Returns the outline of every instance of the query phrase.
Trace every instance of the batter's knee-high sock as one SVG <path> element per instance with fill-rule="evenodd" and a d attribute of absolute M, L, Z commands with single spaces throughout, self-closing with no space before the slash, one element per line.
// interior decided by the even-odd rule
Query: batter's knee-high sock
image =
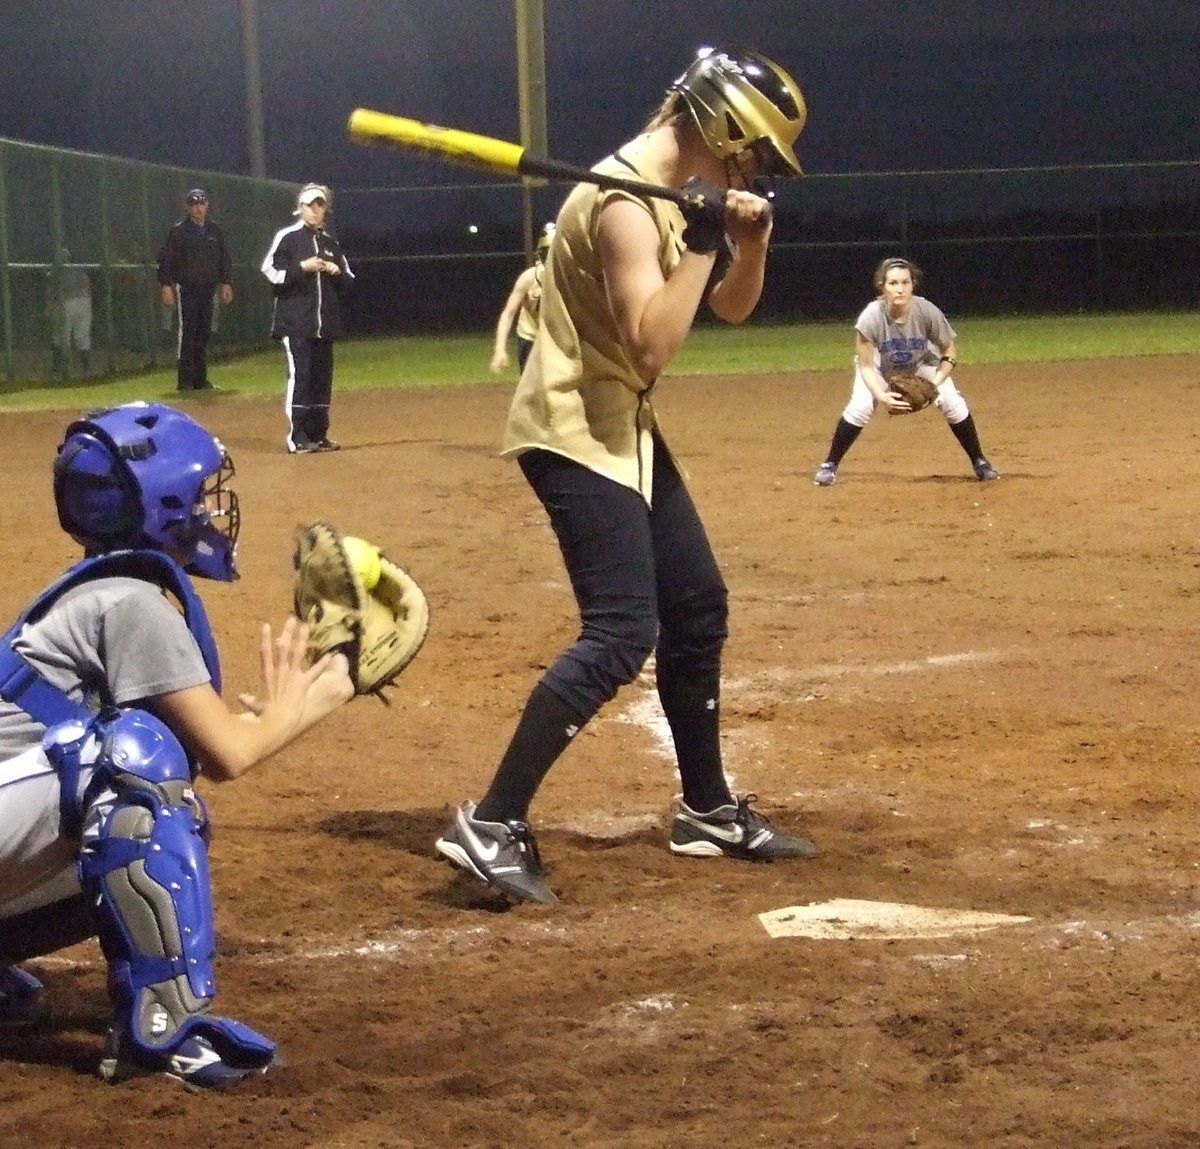
<path fill-rule="evenodd" d="M 553 691 L 540 682 L 532 692 L 487 793 L 478 805 L 475 817 L 483 821 L 500 822 L 526 819 L 529 806 L 547 772 L 586 722 Z"/>
<path fill-rule="evenodd" d="M 719 736 L 719 692 L 715 684 L 710 685 L 666 680 L 660 675 L 658 683 L 659 697 L 672 734 L 682 786 L 684 802 L 695 812 L 704 813 L 733 802 L 723 770 Z"/>
<path fill-rule="evenodd" d="M 860 435 L 862 428 L 849 423 L 843 418 L 839 418 L 826 459 L 826 461 L 837 466 Z"/>
<path fill-rule="evenodd" d="M 972 463 L 984 456 L 972 415 L 968 414 L 966 418 L 958 423 L 950 424 L 950 428 L 964 451 L 968 456 Z"/>

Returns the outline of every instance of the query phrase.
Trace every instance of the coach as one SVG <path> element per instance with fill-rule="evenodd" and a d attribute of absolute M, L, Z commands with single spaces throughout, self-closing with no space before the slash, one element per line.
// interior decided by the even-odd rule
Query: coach
<path fill-rule="evenodd" d="M 278 230 L 262 263 L 261 270 L 274 287 L 272 337 L 282 343 L 288 366 L 285 405 L 289 426 L 286 444 L 289 453 L 338 450 L 339 445 L 328 437 L 333 375 L 333 343 L 343 332 L 339 298 L 354 276 L 338 241 L 324 226 L 331 193 L 326 186 L 313 183 L 304 185 L 298 193 L 295 212 L 298 221 Z"/>
<path fill-rule="evenodd" d="M 213 389 L 207 374 L 206 354 L 213 323 L 214 295 L 219 288 L 223 305 L 229 305 L 233 299 L 231 260 L 222 229 L 208 219 L 209 197 L 202 188 L 193 188 L 186 196 L 186 215 L 172 227 L 159 253 L 157 274 L 163 305 L 177 309 L 177 337 L 178 391 Z"/>

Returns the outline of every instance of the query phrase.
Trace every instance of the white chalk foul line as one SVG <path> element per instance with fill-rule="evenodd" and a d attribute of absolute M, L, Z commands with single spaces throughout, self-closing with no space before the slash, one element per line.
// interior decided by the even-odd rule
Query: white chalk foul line
<path fill-rule="evenodd" d="M 991 650 L 987 651 L 966 651 L 930 656 L 920 659 L 891 662 L 858 664 L 846 663 L 818 664 L 794 667 L 778 667 L 742 678 L 727 679 L 723 684 L 723 688 L 730 691 L 743 690 L 760 690 L 766 685 L 784 687 L 795 682 L 856 677 L 880 677 L 893 675 L 916 674 L 1000 661 L 1004 656 L 1003 651 Z"/>
<path fill-rule="evenodd" d="M 845 663 L 795 667 L 778 666 L 751 676 L 722 680 L 722 691 L 726 698 L 737 695 L 761 695 L 767 687 L 783 691 L 796 682 L 860 676 L 881 676 L 920 673 L 998 661 L 1004 656 L 1000 650 L 955 652 L 916 660 L 858 665 Z M 674 746 L 669 726 L 656 694 L 653 657 L 633 685 L 626 705 L 608 720 L 640 727 L 650 735 L 655 755 L 673 764 L 675 760 Z"/>

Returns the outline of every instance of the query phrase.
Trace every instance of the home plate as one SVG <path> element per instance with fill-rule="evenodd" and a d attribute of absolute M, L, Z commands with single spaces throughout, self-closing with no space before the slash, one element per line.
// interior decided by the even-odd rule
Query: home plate
<path fill-rule="evenodd" d="M 877 939 L 932 938 L 981 933 L 1004 926 L 1030 922 L 1032 918 L 1002 914 L 850 899 L 835 899 L 827 902 L 783 908 L 759 914 L 759 919 L 771 937 L 804 937 L 820 939 Z"/>

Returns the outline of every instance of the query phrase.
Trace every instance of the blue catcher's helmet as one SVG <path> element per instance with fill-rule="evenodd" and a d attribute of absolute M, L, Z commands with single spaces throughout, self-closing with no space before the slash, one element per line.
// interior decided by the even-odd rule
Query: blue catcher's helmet
<path fill-rule="evenodd" d="M 54 466 L 54 491 L 60 524 L 91 556 L 125 548 L 149 547 L 167 553 L 191 574 L 223 581 L 236 579 L 235 553 L 240 517 L 237 494 L 226 486 L 235 471 L 222 443 L 188 415 L 169 406 L 139 401 L 92 413 L 68 426 Z"/>

